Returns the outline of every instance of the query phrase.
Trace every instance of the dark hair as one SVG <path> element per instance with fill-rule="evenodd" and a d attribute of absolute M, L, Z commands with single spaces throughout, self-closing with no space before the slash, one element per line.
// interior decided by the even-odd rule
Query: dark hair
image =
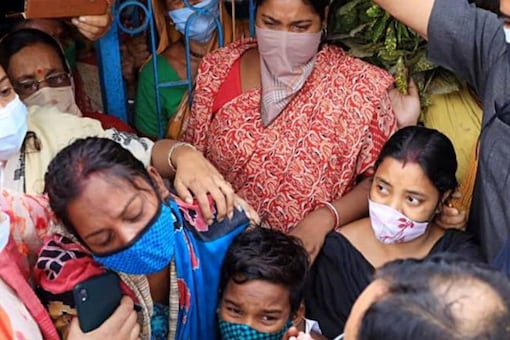
<path fill-rule="evenodd" d="M 376 277 L 385 281 L 388 285 L 388 293 L 370 306 L 362 320 L 357 340 L 401 340 L 408 339 L 419 340 L 434 339 L 441 340 L 510 339 L 510 282 L 508 277 L 484 264 L 476 263 L 452 254 L 439 254 L 424 260 L 407 259 L 394 262 L 386 265 L 377 272 Z M 497 305 L 489 307 L 491 310 L 478 316 L 474 328 L 467 329 L 460 313 L 451 307 L 456 304 L 444 297 L 458 288 L 475 305 L 479 296 L 470 296 L 465 287 L 476 287 L 477 283 L 480 287 L 487 286 L 498 296 Z"/>
<path fill-rule="evenodd" d="M 291 311 L 291 315 L 297 311 L 303 299 L 304 286 L 307 279 L 309 264 L 308 254 L 299 239 L 276 230 L 257 227 L 241 234 L 236 237 L 227 252 L 222 266 L 219 290 L 220 301 L 230 279 L 239 285 L 254 280 L 262 280 L 285 286 L 289 289 Z"/>
<path fill-rule="evenodd" d="M 455 176 L 457 168 L 457 162 L 454 148 L 448 137 L 436 130 L 418 126 L 410 126 L 398 130 L 384 145 L 375 163 L 376 170 L 385 158 L 390 157 L 405 163 L 409 162 L 418 164 L 441 195 L 448 191 L 456 188 L 458 184 Z"/>
<path fill-rule="evenodd" d="M 303 3 L 311 7 L 315 13 L 316 14 L 320 16 L 322 22 L 326 19 L 326 11 L 331 1 L 329 0 L 301 0 Z M 257 7 L 261 6 L 266 0 L 256 0 L 256 3 Z"/>
<path fill-rule="evenodd" d="M 4 36 L 0 42 L 0 64 L 4 69 L 7 72 L 12 56 L 24 48 L 30 46 L 37 44 L 43 44 L 53 49 L 58 55 L 66 72 L 70 72 L 70 70 L 61 46 L 57 40 L 56 40 L 50 35 L 40 30 L 31 28 L 22 28 Z"/>
<path fill-rule="evenodd" d="M 124 180 L 136 187 L 135 179 L 140 178 L 149 184 L 157 192 L 156 185 L 143 164 L 117 142 L 105 138 L 89 137 L 84 139 L 79 139 L 60 151 L 50 163 L 44 178 L 45 182 L 44 192 L 48 194 L 50 205 L 56 216 L 74 235 L 78 236 L 69 218 L 67 208 L 69 204 L 81 194 L 88 179 L 95 174 L 117 178 Z"/>

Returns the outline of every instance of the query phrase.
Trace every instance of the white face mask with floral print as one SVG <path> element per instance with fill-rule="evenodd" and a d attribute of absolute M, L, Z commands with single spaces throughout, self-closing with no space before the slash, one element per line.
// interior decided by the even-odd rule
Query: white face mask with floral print
<path fill-rule="evenodd" d="M 427 229 L 430 221 L 422 222 L 417 222 L 410 219 L 398 211 L 389 206 L 374 202 L 369 199 L 369 212 L 371 224 L 375 237 L 381 242 L 385 244 L 391 244 L 407 242 L 411 241 L 423 235 Z"/>

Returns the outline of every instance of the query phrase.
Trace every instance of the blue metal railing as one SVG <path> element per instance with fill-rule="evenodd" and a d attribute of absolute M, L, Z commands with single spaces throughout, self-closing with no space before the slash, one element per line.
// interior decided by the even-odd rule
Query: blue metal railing
<path fill-rule="evenodd" d="M 181 86 L 187 86 L 191 106 L 193 84 L 191 66 L 191 57 L 189 43 L 189 33 L 191 25 L 200 15 L 211 15 L 210 10 L 222 0 L 213 0 L 211 5 L 201 8 L 192 6 L 188 0 L 183 0 L 184 4 L 195 12 L 188 19 L 185 29 L 186 80 L 160 83 L 156 56 L 158 40 L 153 13 L 152 0 L 146 0 L 146 4 L 139 0 L 125 0 L 116 4 L 112 10 L 114 17 L 114 22 L 108 34 L 96 43 L 104 107 L 106 113 L 113 115 L 127 122 L 128 118 L 128 109 L 126 88 L 122 74 L 119 35 L 120 31 L 132 36 L 148 31 L 154 78 L 154 92 L 159 124 L 158 129 L 160 138 L 164 136 L 166 128 L 166 122 L 162 119 L 161 92 L 162 88 Z M 122 13 L 131 7 L 142 10 L 143 20 L 139 20 L 138 11 L 133 10 L 131 15 L 135 16 L 132 21 L 133 27 L 126 27 L 122 21 Z M 254 0 L 249 0 L 250 35 L 255 36 L 255 7 Z M 219 46 L 223 46 L 224 40 L 223 29 L 219 16 L 215 16 L 215 21 L 217 29 Z"/>

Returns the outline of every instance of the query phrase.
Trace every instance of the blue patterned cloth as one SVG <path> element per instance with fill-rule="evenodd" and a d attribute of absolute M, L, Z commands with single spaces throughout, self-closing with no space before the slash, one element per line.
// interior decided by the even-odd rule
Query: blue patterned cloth
<path fill-rule="evenodd" d="M 167 340 L 169 332 L 169 322 L 168 324 L 169 316 L 169 307 L 165 305 L 157 303 L 153 303 L 153 314 L 151 320 L 151 340 Z"/>

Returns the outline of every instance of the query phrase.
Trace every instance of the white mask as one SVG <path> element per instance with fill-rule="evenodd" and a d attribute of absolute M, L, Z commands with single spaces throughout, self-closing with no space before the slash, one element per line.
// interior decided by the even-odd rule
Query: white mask
<path fill-rule="evenodd" d="M 36 105 L 41 106 L 53 106 L 57 108 L 61 113 L 66 113 L 80 117 L 83 115 L 80 110 L 75 103 L 73 87 L 72 86 L 56 87 L 51 87 L 47 86 L 40 89 L 28 97 L 24 99 L 25 104 L 28 106 Z"/>
<path fill-rule="evenodd" d="M 369 212 L 371 224 L 375 237 L 381 242 L 385 244 L 391 244 L 407 242 L 411 241 L 423 235 L 428 228 L 429 222 L 417 222 L 410 219 L 398 211 L 389 206 L 374 202 L 369 199 Z"/>
<path fill-rule="evenodd" d="M 0 212 L 1 215 L 0 220 L 4 219 L 3 220 L 0 224 L 0 253 L 4 249 L 8 242 L 10 234 L 10 220 L 9 216 L 5 213 L 4 212 Z"/>
<path fill-rule="evenodd" d="M 505 35 L 505 39 L 507 43 L 510 43 L 510 27 L 505 27 L 507 26 L 503 27 Z"/>
<path fill-rule="evenodd" d="M 26 135 L 27 131 L 27 116 L 28 114 L 26 106 L 22 102 L 16 94 L 16 97 L 4 107 L 0 109 L 0 161 L 6 161 L 16 153 L 19 151 Z"/>

